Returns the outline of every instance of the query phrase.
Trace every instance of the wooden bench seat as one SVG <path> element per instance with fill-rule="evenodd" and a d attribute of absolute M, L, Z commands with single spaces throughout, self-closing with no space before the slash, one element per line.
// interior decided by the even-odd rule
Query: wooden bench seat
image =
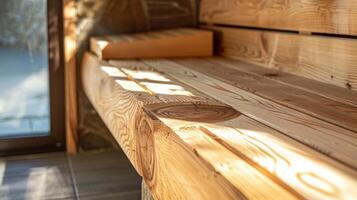
<path fill-rule="evenodd" d="M 224 58 L 215 58 L 160 60 L 102 61 L 88 52 L 84 58 L 82 68 L 82 79 L 84 90 L 92 103 L 138 172 L 144 179 L 155 199 L 354 199 L 357 195 L 357 108 L 354 100 L 356 94 L 340 88 L 248 64 Z"/>

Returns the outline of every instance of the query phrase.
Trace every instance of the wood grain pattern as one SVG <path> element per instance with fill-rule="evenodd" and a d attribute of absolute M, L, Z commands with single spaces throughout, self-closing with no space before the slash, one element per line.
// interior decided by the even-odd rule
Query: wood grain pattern
<path fill-rule="evenodd" d="M 206 122 L 213 124 L 241 117 L 240 113 L 230 107 L 204 95 L 193 89 L 153 70 L 146 70 L 148 65 L 143 65 L 138 62 L 121 61 L 116 63 L 116 67 L 100 61 L 90 54 L 86 54 L 83 64 L 82 77 L 85 92 L 137 170 L 141 174 L 155 199 L 288 199 L 302 199 L 301 195 L 283 183 L 273 179 L 249 164 L 235 153 L 228 150 L 216 141 L 209 137 L 200 129 L 196 127 L 180 126 L 185 125 L 183 117 L 191 115 L 196 117 L 187 117 L 198 124 Z M 158 103 L 164 106 L 159 106 L 159 110 L 164 107 L 165 114 L 158 112 Z M 167 112 L 167 104 L 173 107 Z M 213 109 L 207 109 L 207 105 L 212 105 Z M 215 115 L 215 119 L 211 116 L 213 111 Z M 175 120 L 180 122 L 175 126 Z M 161 87 L 154 85 L 160 83 Z"/>
<path fill-rule="evenodd" d="M 216 79 L 173 62 L 165 60 L 148 60 L 144 62 L 160 71 L 168 74 L 180 81 L 194 88 L 204 92 L 209 95 L 233 107 L 242 113 L 275 129 L 317 150 L 354 168 L 357 168 L 357 158 L 355 153 L 357 149 L 357 135 L 353 132 L 331 124 L 321 120 L 276 103 L 261 97 L 253 93 Z"/>
<path fill-rule="evenodd" d="M 113 61 L 109 64 L 101 62 L 93 56 L 87 54 L 83 66 L 82 77 L 86 92 L 103 119 L 125 151 L 136 149 L 135 154 L 127 154 L 131 160 L 137 159 L 136 165 L 155 199 L 335 199 L 353 199 L 357 194 L 356 171 L 309 147 L 244 115 L 198 91 L 188 85 L 197 85 L 195 78 L 184 84 L 175 80 L 192 75 L 190 71 L 182 71 L 184 67 L 160 60 L 158 65 L 154 60 L 148 65 L 135 61 Z M 136 124 L 129 132 L 113 128 L 124 123 L 129 125 Z M 135 110 L 140 114 L 121 120 L 131 110 Z M 116 93 L 127 93 L 131 98 L 116 97 Z M 164 84 L 161 88 L 147 83 L 158 84 Z M 199 74 L 195 73 L 193 77 L 204 78 Z M 191 103 L 196 109 L 187 109 Z M 219 94 L 225 99 L 224 92 Z M 211 112 L 216 113 L 214 120 Z M 101 102 L 107 102 L 107 107 Z M 212 104 L 212 108 L 205 107 Z M 133 107 L 134 102 L 139 104 Z M 175 72 L 181 71 L 183 75 Z"/>
<path fill-rule="evenodd" d="M 280 1 L 266 0 L 219 0 L 202 0 L 200 6 L 200 22 L 223 24 L 244 26 L 301 31 L 310 32 L 328 33 L 350 35 L 357 35 L 357 23 L 355 19 L 357 18 L 357 2 L 353 0 L 335 1 L 327 0 L 284 0 Z"/>
<path fill-rule="evenodd" d="M 210 149 L 210 145 L 205 145 L 197 141 L 194 135 L 200 134 L 192 127 L 197 127 L 201 132 L 201 136 L 217 142 L 225 148 L 238 155 L 246 162 L 260 170 L 266 176 L 271 178 L 285 187 L 295 191 L 301 194 L 301 198 L 312 199 L 353 199 L 355 194 L 351 194 L 350 191 L 354 191 L 357 185 L 355 178 L 356 172 L 321 154 L 295 141 L 288 137 L 249 118 L 244 116 L 238 118 L 214 124 L 210 124 L 164 119 L 163 122 L 171 127 L 176 127 L 175 132 L 182 135 L 185 141 L 198 149 Z M 227 163 L 221 167 L 228 169 L 235 168 Z M 220 160 L 229 159 L 229 157 L 220 157 L 215 160 Z M 241 170 L 240 173 L 246 177 L 247 171 Z M 207 151 L 204 153 L 213 155 L 217 152 Z M 348 183 L 348 187 L 340 187 L 340 182 L 342 186 Z M 326 178 L 330 176 L 329 180 L 336 180 L 336 182 L 330 181 Z M 196 134 L 188 134 L 193 131 Z"/>
<path fill-rule="evenodd" d="M 357 133 L 357 107 L 335 101 L 307 91 L 281 84 L 270 79 L 265 78 L 264 75 L 258 75 L 252 71 L 256 71 L 260 68 L 250 64 L 246 64 L 239 62 L 235 62 L 225 59 L 209 58 L 207 59 L 176 59 L 175 61 L 180 64 L 217 79 L 270 100 L 285 106 L 316 117 L 323 120 L 353 131 Z M 266 74 L 273 74 L 273 72 L 266 72 Z"/>
<path fill-rule="evenodd" d="M 214 27 L 209 27 L 221 33 L 222 37 L 222 41 L 220 44 L 221 54 L 227 57 L 236 59 L 255 64 L 265 67 L 278 70 L 300 76 L 352 90 L 357 90 L 357 40 L 353 39 L 346 39 L 318 36 L 308 36 L 293 34 L 275 32 L 228 28 Z"/>
<path fill-rule="evenodd" d="M 287 85 L 287 86 L 300 89 L 329 99 L 356 107 L 357 105 L 357 91 L 347 91 L 343 88 L 336 86 L 317 81 L 303 77 L 294 75 L 277 70 L 273 69 L 270 69 L 241 61 L 222 57 L 216 57 L 214 58 L 206 58 L 204 59 L 215 64 L 220 65 L 234 69 L 244 70 L 242 71 L 249 73 L 272 80 L 281 84 Z"/>

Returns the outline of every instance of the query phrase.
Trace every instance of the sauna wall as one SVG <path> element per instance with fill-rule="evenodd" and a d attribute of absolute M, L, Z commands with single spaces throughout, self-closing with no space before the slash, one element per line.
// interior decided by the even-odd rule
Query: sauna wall
<path fill-rule="evenodd" d="M 263 0 L 243 0 L 239 1 L 233 0 L 200 0 L 200 21 L 207 28 L 215 31 L 220 36 L 217 51 L 220 55 L 284 72 L 344 88 L 349 92 L 357 92 L 357 19 L 357 2 L 353 0 L 340 1 L 336 0 L 285 0 L 281 1 Z"/>

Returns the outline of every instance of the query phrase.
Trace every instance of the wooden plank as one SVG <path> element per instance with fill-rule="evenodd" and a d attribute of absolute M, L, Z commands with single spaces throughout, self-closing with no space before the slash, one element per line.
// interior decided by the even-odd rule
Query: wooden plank
<path fill-rule="evenodd" d="M 315 94 L 319 95 L 326 98 L 346 104 L 353 105 L 351 106 L 357 107 L 357 91 L 347 91 L 343 88 L 313 80 L 298 76 L 282 72 L 274 69 L 270 69 L 241 61 L 222 57 L 216 57 L 214 58 L 206 58 L 204 59 L 215 64 L 220 65 L 234 69 L 240 68 L 239 70 L 272 80 L 279 83 Z"/>
<path fill-rule="evenodd" d="M 268 100 L 257 95 L 234 86 L 178 64 L 171 61 L 163 60 L 148 60 L 144 62 L 160 71 L 165 73 L 190 86 L 220 100 L 238 110 L 242 113 L 275 129 L 313 148 L 354 168 L 357 168 L 357 156 L 355 153 L 357 150 L 357 135 L 353 132 L 334 125 L 284 106 Z"/>
<path fill-rule="evenodd" d="M 128 111 L 123 109 L 129 107 L 125 100 L 117 98 L 115 94 L 123 92 L 125 87 L 127 95 L 140 102 L 147 115 L 144 120 L 139 120 L 136 124 L 138 132 L 130 136 L 125 136 L 128 132 L 118 129 L 113 133 L 121 144 L 130 144 L 131 148 L 124 148 L 126 152 L 137 148 L 140 168 L 146 184 L 156 199 L 292 199 L 353 199 L 357 191 L 356 172 L 332 159 L 258 122 L 243 115 L 226 114 L 231 112 L 231 108 L 214 100 L 186 85 L 178 82 L 166 73 L 162 74 L 148 66 L 136 61 L 115 61 L 110 66 L 106 63 L 101 63 L 96 59 L 88 61 L 83 67 L 82 79 L 85 85 L 85 90 L 109 127 L 114 127 L 126 122 L 122 117 Z M 180 85 L 181 89 L 170 86 L 170 90 L 143 83 L 149 83 L 155 84 Z M 181 103 L 195 101 L 196 109 L 192 110 Z M 133 81 L 135 86 L 128 84 L 122 81 Z M 110 111 L 102 108 L 108 107 L 111 103 Z M 132 115 L 130 119 L 135 120 L 136 116 Z M 172 98 L 181 98 L 178 102 Z M 205 104 L 211 107 L 199 107 Z M 218 104 L 224 107 L 218 109 Z M 146 128 L 140 128 L 142 124 Z M 128 126 L 133 123 L 129 121 Z M 125 104 L 120 108 L 121 103 Z"/>
<path fill-rule="evenodd" d="M 200 22 L 244 26 L 266 28 L 311 32 L 328 33 L 348 35 L 357 35 L 357 23 L 355 19 L 357 18 L 357 2 L 353 0 L 336 1 L 316 0 L 296 0 L 282 1 L 260 0 L 242 0 L 238 1 L 234 0 L 202 0 L 200 6 Z"/>
<path fill-rule="evenodd" d="M 77 82 L 76 71 L 76 54 L 77 50 L 76 35 L 76 7 L 75 1 L 71 0 L 66 0 L 63 2 L 64 30 L 64 42 L 65 72 L 65 108 L 66 140 L 66 144 L 67 152 L 71 154 L 75 154 L 78 150 L 77 144 L 78 140 L 77 129 L 78 124 L 77 101 L 77 87 L 76 80 Z"/>
<path fill-rule="evenodd" d="M 353 199 L 355 195 L 349 192 L 355 191 L 357 182 L 355 178 L 356 172 L 325 156 L 302 144 L 297 142 L 282 134 L 245 116 L 241 116 L 229 121 L 219 122 L 215 124 L 211 124 L 182 121 L 167 119 L 163 119 L 163 122 L 171 127 L 176 127 L 175 132 L 180 132 L 180 127 L 198 127 L 202 131 L 207 135 L 201 137 L 207 137 L 220 143 L 222 146 L 239 155 L 247 162 L 259 169 L 267 176 L 283 184 L 302 195 L 301 198 L 310 199 Z M 198 143 L 193 135 L 187 132 L 184 140 L 193 145 Z M 209 146 L 200 145 L 198 148 L 205 148 L 209 149 Z M 215 160 L 225 159 L 221 157 Z M 336 182 L 328 181 L 330 180 L 336 180 Z M 242 170 L 241 173 L 247 173 Z M 188 128 L 184 131 L 189 131 Z"/>
<path fill-rule="evenodd" d="M 285 72 L 341 87 L 351 90 L 357 90 L 357 40 L 353 39 L 346 39 L 318 36 L 309 36 L 276 32 L 229 28 L 215 27 L 209 27 L 221 33 L 222 37 L 220 45 L 220 51 L 223 56 L 236 59 Z"/>
<path fill-rule="evenodd" d="M 210 31 L 206 31 L 198 29 L 186 29 L 182 28 L 180 29 L 170 30 L 158 32 L 153 32 L 130 35 L 102 37 L 97 37 L 91 38 L 91 50 L 102 59 L 124 59 L 147 58 L 179 57 L 202 56 L 212 56 L 213 52 L 213 33 Z"/>
<path fill-rule="evenodd" d="M 116 63 L 117 67 L 109 66 L 90 54 L 86 54 L 83 62 L 82 77 L 85 92 L 137 170 L 143 177 L 155 199 L 277 199 L 303 199 L 298 193 L 285 184 L 272 178 L 250 164 L 234 152 L 230 151 L 213 139 L 207 136 L 205 132 L 199 128 L 190 126 L 180 126 L 185 120 L 197 123 L 208 123 L 212 124 L 240 117 L 239 113 L 230 107 L 204 95 L 199 92 L 179 83 L 172 79 L 154 71 L 150 68 L 137 62 L 124 62 Z M 162 84 L 159 88 L 157 84 Z"/>
<path fill-rule="evenodd" d="M 248 66 L 241 62 L 230 62 L 225 59 L 210 58 L 212 59 L 179 59 L 173 60 L 176 62 L 199 72 L 215 78 L 222 81 L 275 102 L 288 107 L 313 116 L 323 120 L 353 131 L 357 133 L 357 107 L 335 101 L 307 91 L 285 85 L 263 77 L 251 72 L 256 68 L 254 65 L 248 64 Z M 224 66 L 229 66 L 228 68 Z"/>

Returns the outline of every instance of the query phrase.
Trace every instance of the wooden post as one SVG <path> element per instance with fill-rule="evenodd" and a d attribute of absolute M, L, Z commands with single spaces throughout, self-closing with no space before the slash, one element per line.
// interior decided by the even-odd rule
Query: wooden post
<path fill-rule="evenodd" d="M 66 121 L 66 140 L 67 152 L 71 154 L 77 153 L 77 124 L 78 120 L 77 113 L 77 105 L 76 82 L 76 54 L 77 48 L 75 31 L 76 29 L 76 5 L 74 0 L 63 0 L 64 32 L 64 51 L 65 61 L 64 65 L 65 69 L 65 105 L 66 115 L 65 113 Z"/>

